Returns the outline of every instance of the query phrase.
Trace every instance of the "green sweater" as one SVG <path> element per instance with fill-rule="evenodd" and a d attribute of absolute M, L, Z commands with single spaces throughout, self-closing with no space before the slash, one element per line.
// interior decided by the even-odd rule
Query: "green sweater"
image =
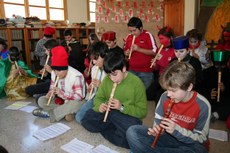
<path fill-rule="evenodd" d="M 146 116 L 147 112 L 147 101 L 145 89 L 144 85 L 140 79 L 129 71 L 127 76 L 121 83 L 117 85 L 114 96 L 114 99 L 118 99 L 124 106 L 124 111 L 123 109 L 122 113 L 141 119 L 142 119 Z M 111 80 L 107 75 L 103 80 L 98 90 L 94 99 L 94 108 L 93 106 L 94 111 L 99 112 L 99 106 L 103 103 L 107 103 L 110 97 L 110 94 L 112 90 L 113 84 Z"/>

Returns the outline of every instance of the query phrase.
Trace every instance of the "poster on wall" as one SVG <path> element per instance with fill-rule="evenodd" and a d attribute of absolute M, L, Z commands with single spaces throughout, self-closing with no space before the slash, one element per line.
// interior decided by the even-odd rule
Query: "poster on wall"
<path fill-rule="evenodd" d="M 123 41 L 128 33 L 128 30 L 123 27 L 127 27 L 127 24 L 130 18 L 134 17 L 139 17 L 142 21 L 145 29 L 149 31 L 154 35 L 156 36 L 158 31 L 158 27 L 162 27 L 163 25 L 163 13 L 164 9 L 163 0 L 97 0 L 96 3 L 96 21 L 95 26 L 97 32 L 97 29 L 105 29 L 102 31 L 115 31 L 117 34 L 118 42 L 122 48 Z"/>

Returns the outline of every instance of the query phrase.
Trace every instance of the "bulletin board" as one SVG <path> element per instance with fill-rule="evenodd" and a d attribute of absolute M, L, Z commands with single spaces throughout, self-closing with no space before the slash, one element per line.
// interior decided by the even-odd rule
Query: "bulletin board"
<path fill-rule="evenodd" d="M 130 18 L 134 16 L 139 17 L 142 21 L 143 25 L 143 29 L 144 29 L 152 33 L 158 45 L 158 39 L 157 34 L 160 28 L 164 27 L 163 26 L 163 11 L 164 9 L 163 0 L 144 0 L 146 1 L 138 0 L 97 0 L 96 3 L 96 20 L 95 24 L 96 32 L 100 38 L 102 34 L 102 33 L 106 31 L 114 31 L 116 32 L 117 42 L 118 45 L 123 48 L 124 42 L 125 39 L 128 34 L 128 29 L 127 24 Z"/>

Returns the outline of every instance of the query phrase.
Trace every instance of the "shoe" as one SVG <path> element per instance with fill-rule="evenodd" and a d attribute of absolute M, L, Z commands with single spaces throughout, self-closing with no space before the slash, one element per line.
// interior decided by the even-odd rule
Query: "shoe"
<path fill-rule="evenodd" d="M 48 113 L 49 112 L 44 111 L 41 109 L 36 109 L 34 110 L 33 110 L 32 114 L 35 116 L 43 118 L 49 118 L 50 117 Z"/>
<path fill-rule="evenodd" d="M 212 113 L 211 116 L 211 123 L 214 123 L 217 119 Z"/>
<path fill-rule="evenodd" d="M 74 119 L 74 114 L 69 114 L 65 116 L 65 120 L 69 122 L 73 121 Z"/>

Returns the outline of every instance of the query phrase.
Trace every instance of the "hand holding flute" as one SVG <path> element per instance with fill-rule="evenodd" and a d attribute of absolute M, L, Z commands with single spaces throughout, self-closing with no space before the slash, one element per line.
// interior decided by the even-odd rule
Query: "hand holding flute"
<path fill-rule="evenodd" d="M 42 73 L 41 79 L 43 79 L 44 75 L 46 71 L 45 66 Z M 45 65 L 47 65 L 50 57 L 48 54 L 46 60 Z"/>
<path fill-rule="evenodd" d="M 110 96 L 110 98 L 111 100 L 114 96 L 117 85 L 117 83 L 114 83 L 113 86 Z M 107 107 L 104 118 L 103 122 L 106 122 L 109 111 L 110 107 L 109 103 L 107 106 Z"/>
<path fill-rule="evenodd" d="M 51 94 L 48 101 L 47 105 L 48 107 L 50 103 L 52 98 L 53 98 L 54 92 L 54 91 L 52 88 Z M 57 77 L 54 84 L 53 88 L 56 87 L 57 87 L 58 81 L 59 81 L 59 77 Z"/>
<path fill-rule="evenodd" d="M 152 68 L 156 61 L 162 50 L 164 46 L 165 45 L 161 45 L 161 46 L 158 52 L 152 61 L 151 66 L 150 64 L 150 68 Z"/>
<path fill-rule="evenodd" d="M 92 82 L 91 87 L 91 89 L 89 95 L 89 100 L 92 96 L 92 95 L 94 88 L 94 84 Z M 97 77 L 99 69 L 99 67 L 97 65 L 95 74 L 93 78 L 95 80 Z"/>
<path fill-rule="evenodd" d="M 132 58 L 131 57 L 131 56 L 133 49 L 133 45 L 135 41 L 135 37 L 134 35 L 132 41 L 131 45 L 128 59 Z"/>
<path fill-rule="evenodd" d="M 164 115 L 164 118 L 161 122 L 160 126 L 157 127 L 157 131 L 158 131 L 157 135 L 156 135 L 154 140 L 152 144 L 152 147 L 155 148 L 157 144 L 159 138 L 164 128 L 165 130 L 169 125 L 169 124 L 173 124 L 171 125 L 174 126 L 175 126 L 175 123 L 173 122 L 171 123 L 171 121 L 172 120 L 168 119 L 172 109 L 174 105 L 174 100 L 171 100 L 166 111 Z"/>
<path fill-rule="evenodd" d="M 221 77 L 222 74 L 220 70 L 218 72 L 218 84 L 217 97 L 217 102 L 221 101 L 220 100 L 220 92 L 221 88 L 220 90 Z"/>

